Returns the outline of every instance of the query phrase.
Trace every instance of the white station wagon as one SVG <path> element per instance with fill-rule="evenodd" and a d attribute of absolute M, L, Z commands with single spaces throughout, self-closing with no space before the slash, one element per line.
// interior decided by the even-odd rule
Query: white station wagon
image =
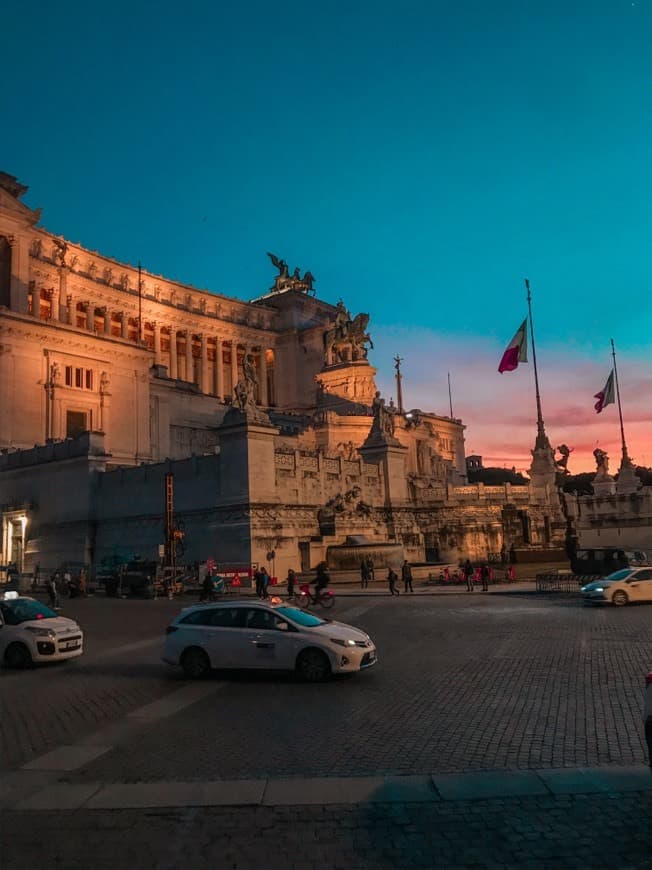
<path fill-rule="evenodd" d="M 626 568 L 616 571 L 602 579 L 588 584 L 581 589 L 582 597 L 586 603 L 611 603 L 617 606 L 622 606 L 636 602 L 652 602 L 652 567 Z"/>
<path fill-rule="evenodd" d="M 162 659 L 170 665 L 180 665 L 189 677 L 198 678 L 205 676 L 213 669 L 262 669 L 296 671 L 303 679 L 313 682 L 323 681 L 332 674 L 360 671 L 376 664 L 376 647 L 366 633 L 346 624 L 323 619 L 294 607 L 261 602 L 251 603 L 241 601 L 197 605 L 184 609 L 167 629 Z"/>
<path fill-rule="evenodd" d="M 74 620 L 61 616 L 45 605 L 35 599 L 8 591 L 0 602 L 0 660 L 10 668 L 26 668 L 33 664 L 66 660 L 80 656 L 83 652 L 83 633 L 80 627 Z"/>

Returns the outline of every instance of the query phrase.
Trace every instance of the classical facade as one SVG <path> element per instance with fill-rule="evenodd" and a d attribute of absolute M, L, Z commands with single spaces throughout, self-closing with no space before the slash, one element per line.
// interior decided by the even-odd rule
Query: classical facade
<path fill-rule="evenodd" d="M 353 534 L 375 543 L 395 542 L 414 560 L 483 556 L 503 546 L 554 547 L 563 537 L 565 523 L 555 482 L 554 459 L 536 454 L 530 487 L 467 487 L 462 421 L 413 408 L 408 413 L 386 404 L 376 389 L 367 314 L 351 315 L 342 301 L 335 306 L 315 297 L 312 273 L 290 272 L 287 262 L 269 254 L 278 273 L 271 288 L 249 302 L 200 290 L 138 270 L 49 233 L 39 225 L 40 215 L 20 201 L 26 189 L 13 177 L 0 173 L 0 471 L 3 560 L 29 572 L 38 563 L 44 571 L 67 558 L 95 564 L 120 549 L 153 556 L 161 542 L 165 474 L 175 474 L 175 513 L 186 524 L 186 558 L 251 564 L 274 552 L 277 574 L 291 566 L 309 568 Z"/>

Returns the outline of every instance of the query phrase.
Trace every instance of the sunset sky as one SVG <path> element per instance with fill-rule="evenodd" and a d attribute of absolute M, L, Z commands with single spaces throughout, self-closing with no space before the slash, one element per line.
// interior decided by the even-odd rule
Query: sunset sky
<path fill-rule="evenodd" d="M 266 250 L 314 273 L 318 296 L 370 314 L 378 382 L 394 398 L 392 356 L 404 357 L 406 405 L 448 414 L 447 371 L 452 375 L 454 413 L 466 423 L 467 452 L 481 453 L 486 463 L 526 468 L 535 435 L 535 404 L 531 362 L 506 375 L 496 372 L 501 353 L 526 315 L 524 277 L 531 280 L 544 417 L 550 441 L 574 448 L 569 467 L 575 472 L 595 468 L 592 451 L 598 445 L 610 453 L 612 470 L 619 464 L 620 435 L 615 405 L 595 415 L 593 395 L 603 388 L 611 367 L 609 338 L 616 342 L 627 439 L 634 461 L 652 466 L 652 301 L 649 252 L 652 235 L 652 3 L 648 0 L 413 0 L 399 4 L 378 0 L 210 3 L 191 0 L 185 4 L 43 2 L 3 9 L 0 73 L 4 84 L 0 167 L 30 186 L 25 202 L 42 208 L 45 228 L 103 253 L 203 288 L 248 299 L 264 293 L 274 280 Z"/>

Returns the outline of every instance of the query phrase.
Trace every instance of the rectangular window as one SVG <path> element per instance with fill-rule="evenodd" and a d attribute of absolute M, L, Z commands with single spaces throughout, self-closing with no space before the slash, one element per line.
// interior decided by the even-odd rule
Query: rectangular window
<path fill-rule="evenodd" d="M 93 374 L 92 370 L 85 370 L 85 387 L 88 391 L 93 389 Z"/>
<path fill-rule="evenodd" d="M 83 388 L 83 368 L 75 368 L 75 387 L 79 388 Z"/>
<path fill-rule="evenodd" d="M 65 366 L 65 382 L 66 386 L 72 387 L 73 383 L 73 366 Z"/>

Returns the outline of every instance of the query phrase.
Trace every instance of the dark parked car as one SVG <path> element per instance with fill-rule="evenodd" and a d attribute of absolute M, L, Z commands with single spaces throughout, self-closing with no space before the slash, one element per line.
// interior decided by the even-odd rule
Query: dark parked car
<path fill-rule="evenodd" d="M 578 548 L 571 560 L 571 567 L 574 574 L 581 575 L 596 575 L 605 576 L 621 569 L 636 565 L 646 564 L 646 554 L 638 552 L 628 551 L 621 548 L 609 547 L 599 548 Z"/>

